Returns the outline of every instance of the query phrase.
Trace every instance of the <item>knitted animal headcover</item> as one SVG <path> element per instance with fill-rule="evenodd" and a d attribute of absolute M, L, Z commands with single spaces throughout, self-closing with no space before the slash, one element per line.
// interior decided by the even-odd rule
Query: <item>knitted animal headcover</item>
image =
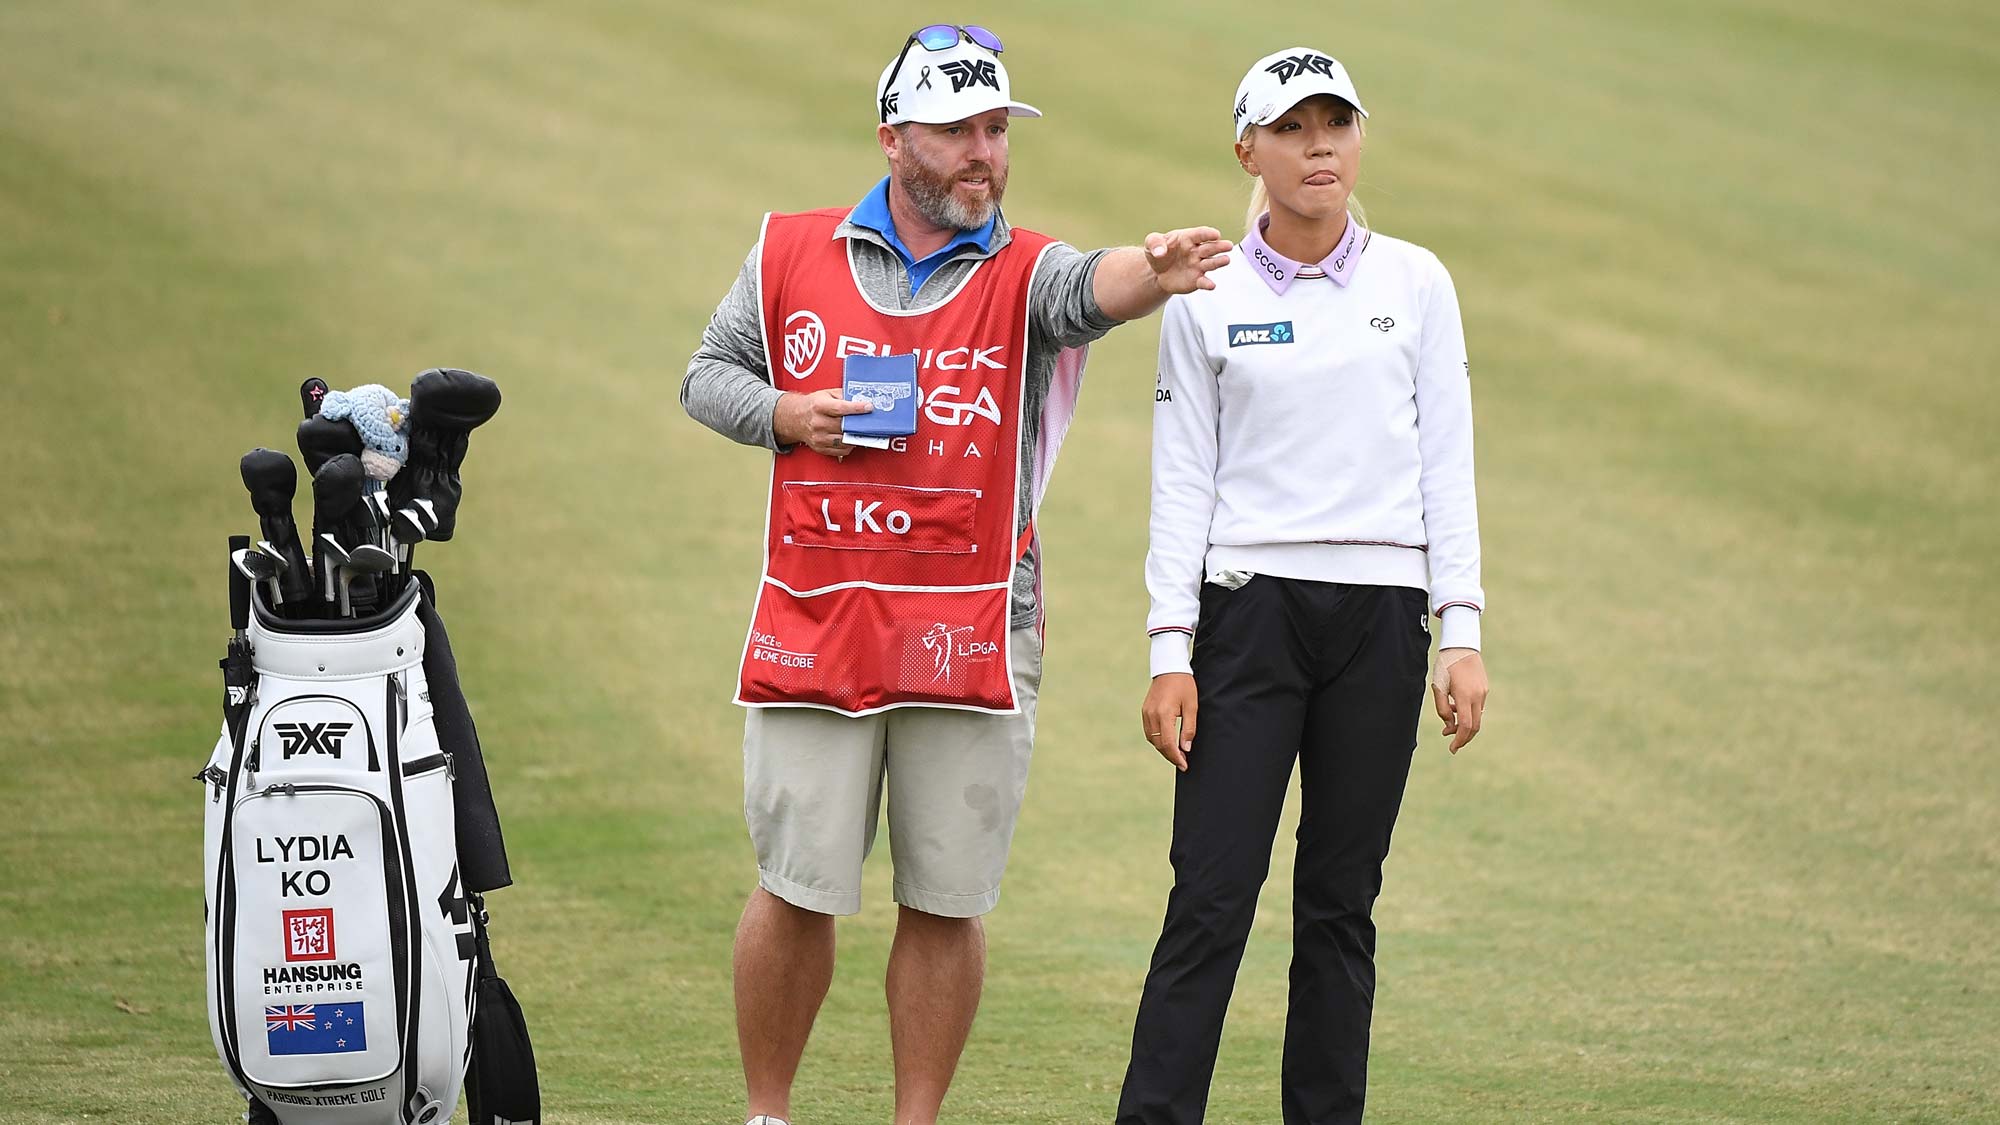
<path fill-rule="evenodd" d="M 365 445 L 361 458 L 366 475 L 372 480 L 386 481 L 395 476 L 407 458 L 409 450 L 407 437 L 410 409 L 409 400 L 398 396 L 388 386 L 368 384 L 345 391 L 329 391 L 319 407 L 321 416 L 330 420 L 349 420 Z"/>

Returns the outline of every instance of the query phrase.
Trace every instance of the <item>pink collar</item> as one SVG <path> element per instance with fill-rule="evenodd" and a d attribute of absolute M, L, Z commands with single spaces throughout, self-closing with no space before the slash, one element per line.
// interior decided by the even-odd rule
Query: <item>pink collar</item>
<path fill-rule="evenodd" d="M 1264 233 L 1271 218 L 1266 211 L 1242 240 L 1241 247 L 1252 269 L 1279 295 L 1283 295 L 1294 279 L 1323 277 L 1331 279 L 1343 288 L 1347 286 L 1371 234 L 1350 215 L 1344 235 L 1329 256 L 1315 264 L 1300 263 L 1274 250 L 1265 240 Z"/>

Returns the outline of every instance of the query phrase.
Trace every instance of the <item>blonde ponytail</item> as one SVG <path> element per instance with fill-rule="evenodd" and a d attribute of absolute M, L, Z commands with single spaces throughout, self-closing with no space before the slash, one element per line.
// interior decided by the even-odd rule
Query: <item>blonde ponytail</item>
<path fill-rule="evenodd" d="M 1255 231 L 1259 219 L 1269 207 L 1269 199 L 1267 190 L 1261 176 L 1253 177 L 1245 224 L 1246 232 Z"/>

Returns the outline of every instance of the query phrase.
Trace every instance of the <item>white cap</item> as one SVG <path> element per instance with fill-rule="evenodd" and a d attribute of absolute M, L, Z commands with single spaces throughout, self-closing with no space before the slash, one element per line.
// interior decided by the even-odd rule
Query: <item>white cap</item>
<path fill-rule="evenodd" d="M 1364 119 L 1368 116 L 1344 67 L 1335 59 L 1311 48 L 1295 47 L 1269 54 L 1253 64 L 1238 86 L 1233 107 L 1232 142 L 1240 140 L 1245 129 L 1252 125 L 1268 124 L 1306 98 L 1320 94 L 1330 94 L 1353 106 Z"/>
<path fill-rule="evenodd" d="M 893 125 L 905 122 L 943 124 L 960 121 L 994 109 L 1005 108 L 1011 116 L 1042 117 L 1036 108 L 1011 100 L 1009 75 L 996 54 L 962 37 L 952 48 L 934 51 L 912 42 L 891 90 L 885 87 L 896 61 L 891 60 L 878 79 L 876 107 L 882 123 Z"/>

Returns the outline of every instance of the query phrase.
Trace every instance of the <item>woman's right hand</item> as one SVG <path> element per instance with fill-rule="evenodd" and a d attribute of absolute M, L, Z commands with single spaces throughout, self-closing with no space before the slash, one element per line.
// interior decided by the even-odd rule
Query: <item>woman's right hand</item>
<path fill-rule="evenodd" d="M 1180 771 L 1187 771 L 1187 754 L 1191 752 L 1196 730 L 1198 702 L 1195 678 L 1189 673 L 1166 673 L 1154 677 L 1142 707 L 1142 729 L 1149 743 Z"/>

